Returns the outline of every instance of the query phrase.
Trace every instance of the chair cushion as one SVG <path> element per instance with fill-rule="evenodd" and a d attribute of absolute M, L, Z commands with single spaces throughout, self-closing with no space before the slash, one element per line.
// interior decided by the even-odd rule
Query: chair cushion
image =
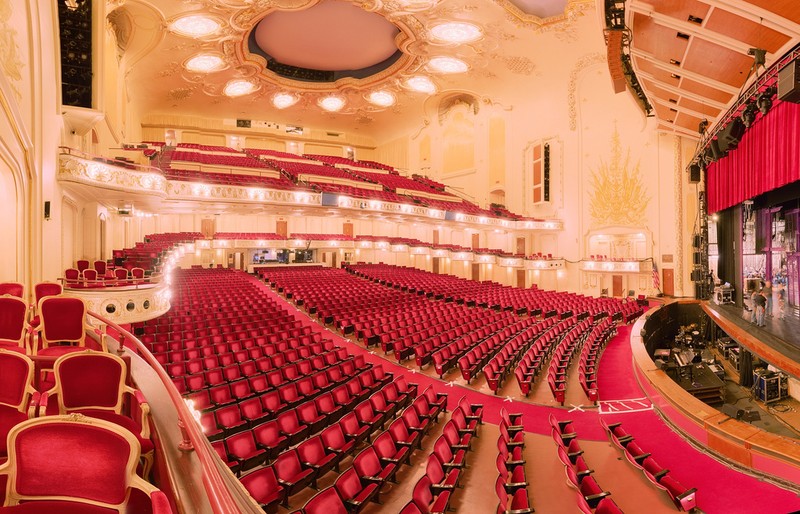
<path fill-rule="evenodd" d="M 99 410 L 87 410 L 79 411 L 84 415 L 108 421 L 114 423 L 123 427 L 130 431 L 139 440 L 141 447 L 141 453 L 146 454 L 153 450 L 154 446 L 153 442 L 149 439 L 141 437 L 141 429 L 132 418 L 109 411 Z"/>

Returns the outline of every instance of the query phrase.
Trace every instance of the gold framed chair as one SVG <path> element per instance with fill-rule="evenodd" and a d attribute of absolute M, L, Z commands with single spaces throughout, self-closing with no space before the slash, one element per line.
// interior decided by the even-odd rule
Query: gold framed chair
<path fill-rule="evenodd" d="M 56 398 L 57 413 L 61 415 L 77 413 L 111 422 L 125 428 L 135 436 L 141 448 L 142 462 L 142 476 L 148 476 L 152 465 L 154 454 L 154 445 L 150 437 L 149 405 L 143 394 L 138 390 L 126 384 L 128 374 L 126 362 L 115 354 L 87 350 L 63 355 L 56 360 L 53 369 L 55 383 L 54 387 L 43 394 L 40 403 L 40 414 L 54 413 L 55 408 L 47 406 Z M 127 403 L 125 395 L 129 395 Z"/>
<path fill-rule="evenodd" d="M 35 366 L 33 361 L 27 356 L 17 352 L 0 349 L 0 458 L 5 457 L 7 452 L 6 444 L 8 433 L 12 427 L 34 415 L 31 405 L 37 403 L 39 395 L 33 384 Z"/>
<path fill-rule="evenodd" d="M 0 348 L 23 353 L 29 353 L 27 341 L 29 334 L 29 325 L 27 324 L 28 306 L 25 301 L 18 297 L 9 294 L 0 295 Z"/>
<path fill-rule="evenodd" d="M 22 514 L 38 513 L 89 514 L 139 512 L 151 510 L 153 514 L 168 514 L 172 512 L 168 499 L 162 492 L 135 473 L 140 454 L 139 442 L 129 431 L 111 422 L 77 414 L 28 419 L 12 428 L 8 436 L 9 446 L 8 461 L 0 466 L 0 478 L 6 480 L 4 511 Z"/>

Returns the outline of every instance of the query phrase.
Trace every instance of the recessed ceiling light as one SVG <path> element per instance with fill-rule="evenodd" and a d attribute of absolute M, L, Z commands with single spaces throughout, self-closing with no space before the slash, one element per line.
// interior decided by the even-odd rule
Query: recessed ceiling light
<path fill-rule="evenodd" d="M 431 94 L 436 93 L 436 87 L 434 83 L 427 77 L 423 76 L 416 76 L 410 78 L 406 80 L 406 85 L 411 89 L 415 91 Z"/>
<path fill-rule="evenodd" d="M 394 94 L 388 91 L 381 90 L 379 91 L 374 91 L 368 95 L 368 100 L 372 103 L 378 106 L 384 107 L 388 107 L 394 104 L 396 100 L 396 98 Z"/>
<path fill-rule="evenodd" d="M 197 38 L 208 36 L 218 31 L 221 25 L 217 20 L 203 15 L 191 15 L 176 19 L 170 26 L 172 30 L 182 35 Z"/>
<path fill-rule="evenodd" d="M 207 73 L 221 70 L 225 64 L 224 60 L 220 56 L 211 54 L 200 54 L 193 57 L 186 62 L 185 66 L 189 71 Z"/>
<path fill-rule="evenodd" d="M 256 90 L 256 85 L 249 81 L 245 80 L 234 80 L 229 82 L 226 85 L 224 89 L 224 94 L 230 97 L 236 97 L 248 94 Z"/>
<path fill-rule="evenodd" d="M 272 101 L 274 106 L 279 109 L 283 109 L 289 107 L 293 105 L 298 101 L 298 97 L 294 95 L 287 93 L 278 93 L 273 96 Z"/>
<path fill-rule="evenodd" d="M 319 100 L 318 104 L 324 109 L 331 112 L 335 112 L 341 110 L 345 104 L 345 100 L 341 97 L 332 95 L 323 98 Z"/>
<path fill-rule="evenodd" d="M 446 22 L 432 27 L 430 31 L 434 39 L 441 41 L 452 43 L 465 43 L 475 41 L 482 36 L 482 30 L 477 26 L 469 23 L 461 22 Z"/>
<path fill-rule="evenodd" d="M 451 57 L 440 56 L 431 58 L 427 65 L 434 71 L 442 73 L 459 73 L 466 72 L 469 68 L 467 64 L 462 60 Z"/>

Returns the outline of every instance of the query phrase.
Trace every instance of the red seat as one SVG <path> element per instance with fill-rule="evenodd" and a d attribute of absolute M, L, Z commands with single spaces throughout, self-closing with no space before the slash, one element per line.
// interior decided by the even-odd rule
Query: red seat
<path fill-rule="evenodd" d="M 287 493 L 287 497 L 295 494 L 311 484 L 315 478 L 315 473 L 313 469 L 304 469 L 295 450 L 287 450 L 278 457 L 272 465 L 278 478 L 278 482 L 284 487 Z"/>
<path fill-rule="evenodd" d="M 338 460 L 335 453 L 327 453 L 320 436 L 316 436 L 309 439 L 298 445 L 296 449 L 299 457 L 304 467 L 315 470 L 314 477 L 313 487 L 316 487 L 316 480 L 338 465 Z"/>
<path fill-rule="evenodd" d="M 290 446 L 294 445 L 307 438 L 309 431 L 308 427 L 300 422 L 295 410 L 289 410 L 280 414 L 277 418 L 278 425 L 281 432 L 289 441 Z"/>
<path fill-rule="evenodd" d="M 289 447 L 289 440 L 281 432 L 276 420 L 271 420 L 256 426 L 252 429 L 253 435 L 259 448 L 264 449 L 267 453 L 267 459 L 273 459 Z"/>
<path fill-rule="evenodd" d="M 411 453 L 408 447 L 402 445 L 398 446 L 390 435 L 388 431 L 384 431 L 373 441 L 372 445 L 376 452 L 380 460 L 383 464 L 390 463 L 397 465 L 398 467 L 402 464 L 407 464 Z"/>
<path fill-rule="evenodd" d="M 353 466 L 362 480 L 378 485 L 379 487 L 388 481 L 393 481 L 397 469 L 397 465 L 389 462 L 382 464 L 374 448 L 368 446 L 356 456 L 353 462 Z"/>
<path fill-rule="evenodd" d="M 21 299 L 15 296 L 9 294 L 0 295 L 0 349 L 8 350 L 21 353 L 30 353 L 26 341 L 28 337 L 28 327 L 26 321 L 28 310 L 28 305 Z"/>
<path fill-rule="evenodd" d="M 7 435 L 14 426 L 28 418 L 28 411 L 33 397 L 39 397 L 33 385 L 34 373 L 34 363 L 25 355 L 0 349 L 0 461 L 5 459 L 7 452 L 6 447 Z"/>
<path fill-rule="evenodd" d="M 379 488 L 377 484 L 371 483 L 363 485 L 354 468 L 349 468 L 336 479 L 333 486 L 339 494 L 349 511 L 354 512 L 360 512 L 368 501 L 378 501 L 378 496 Z"/>
<path fill-rule="evenodd" d="M 22 283 L 14 282 L 2 282 L 0 285 L 0 296 L 7 294 L 24 300 L 24 286 Z"/>
<path fill-rule="evenodd" d="M 61 414 L 80 413 L 114 423 L 129 430 L 139 442 L 143 461 L 142 474 L 147 476 L 152 465 L 154 454 L 154 445 L 150 437 L 149 405 L 140 391 L 129 386 L 125 382 L 128 375 L 127 367 L 124 360 L 116 355 L 89 350 L 65 354 L 56 360 L 54 366 L 55 386 L 42 395 L 41 409 L 46 413 L 48 399 L 56 398 L 57 413 Z M 47 313 L 43 317 L 43 326 L 47 326 Z M 43 303 L 49 299 L 58 300 L 58 296 L 44 299 Z M 86 374 L 87 368 L 93 371 Z M 125 402 L 126 394 L 129 401 Z"/>
<path fill-rule="evenodd" d="M 302 509 L 302 514 L 348 514 L 348 510 L 339 494 L 335 488 L 331 487 L 322 490 L 310 499 Z"/>
<path fill-rule="evenodd" d="M 414 487 L 412 494 L 412 499 L 416 506 L 423 512 L 434 514 L 442 514 L 446 512 L 449 504 L 450 494 L 450 490 L 442 490 L 435 496 L 431 487 L 431 480 L 427 475 L 423 475 Z"/>
<path fill-rule="evenodd" d="M 94 330 L 86 324 L 86 306 L 83 300 L 76 298 L 60 296 L 46 296 L 39 302 L 38 310 L 41 321 L 40 325 L 35 328 L 34 341 L 38 333 L 41 341 L 41 348 L 34 342 L 31 352 L 35 355 L 58 356 L 77 351 L 82 351 L 86 344 L 86 330 Z M 106 351 L 104 344 L 104 339 L 101 339 L 102 350 Z M 64 342 L 69 344 L 66 346 L 62 346 Z"/>
<path fill-rule="evenodd" d="M 98 419 L 90 420 L 80 415 L 51 416 L 27 420 L 15 426 L 8 435 L 9 447 L 8 461 L 0 466 L 0 481 L 6 483 L 5 511 L 22 514 L 47 512 L 68 514 L 86 513 L 141 512 L 148 511 L 154 514 L 166 514 L 171 512 L 169 502 L 159 490 L 136 475 L 136 467 L 139 460 L 139 444 L 133 434 L 113 423 Z"/>
<path fill-rule="evenodd" d="M 271 514 L 277 513 L 279 503 L 285 502 L 285 490 L 279 483 L 272 466 L 267 467 L 261 468 L 240 477 L 240 481 L 250 494 L 259 504 L 266 513 Z"/>
<path fill-rule="evenodd" d="M 415 446 L 421 449 L 421 437 L 420 432 L 410 431 L 408 429 L 403 418 L 398 418 L 390 424 L 387 431 L 392 437 L 396 444 L 413 449 Z"/>
<path fill-rule="evenodd" d="M 348 440 L 340 424 L 336 423 L 326 428 L 321 432 L 320 436 L 327 451 L 334 453 L 338 456 L 337 467 L 339 462 L 346 456 L 351 454 L 355 447 L 355 440 Z"/>
<path fill-rule="evenodd" d="M 241 471 L 245 471 L 257 466 L 265 463 L 268 455 L 267 451 L 257 445 L 253 432 L 246 430 L 225 438 L 224 441 L 228 456 L 239 464 Z"/>

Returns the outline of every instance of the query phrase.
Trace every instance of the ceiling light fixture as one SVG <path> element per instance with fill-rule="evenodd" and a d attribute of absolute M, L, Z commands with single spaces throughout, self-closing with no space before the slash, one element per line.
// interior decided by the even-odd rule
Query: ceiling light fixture
<path fill-rule="evenodd" d="M 217 20 L 203 15 L 192 15 L 183 17 L 177 19 L 170 24 L 170 28 L 174 31 L 182 35 L 190 37 L 199 38 L 205 37 L 213 34 L 219 30 L 221 26 Z"/>
<path fill-rule="evenodd" d="M 342 109 L 345 104 L 345 100 L 341 97 L 332 95 L 321 98 L 318 103 L 320 107 L 327 111 L 332 112 L 336 112 Z"/>
<path fill-rule="evenodd" d="M 428 65 L 433 71 L 450 74 L 466 72 L 469 68 L 466 62 L 456 58 L 443 56 L 437 56 L 439 57 L 434 57 L 429 60 Z"/>
<path fill-rule="evenodd" d="M 249 81 L 240 79 L 238 80 L 233 80 L 227 83 L 224 89 L 224 94 L 230 97 L 236 97 L 246 95 L 256 90 L 256 85 Z"/>
<path fill-rule="evenodd" d="M 406 85 L 411 89 L 415 91 L 430 94 L 436 93 L 436 87 L 434 83 L 427 77 L 423 76 L 414 76 L 406 80 Z"/>
<path fill-rule="evenodd" d="M 275 107 L 279 109 L 284 109 L 289 107 L 293 105 L 297 102 L 299 98 L 293 94 L 287 93 L 276 93 L 272 98 L 272 102 Z"/>
<path fill-rule="evenodd" d="M 375 105 L 382 107 L 388 107 L 394 104 L 396 100 L 395 94 L 385 90 L 371 92 L 367 97 L 368 101 Z"/>
<path fill-rule="evenodd" d="M 461 22 L 445 22 L 432 27 L 430 31 L 434 39 L 449 43 L 466 43 L 478 40 L 483 34 L 481 29 L 477 26 L 469 23 Z"/>
<path fill-rule="evenodd" d="M 193 72 L 208 73 L 218 71 L 224 68 L 225 62 L 220 56 L 211 54 L 199 54 L 189 59 L 184 65 L 188 70 Z"/>

